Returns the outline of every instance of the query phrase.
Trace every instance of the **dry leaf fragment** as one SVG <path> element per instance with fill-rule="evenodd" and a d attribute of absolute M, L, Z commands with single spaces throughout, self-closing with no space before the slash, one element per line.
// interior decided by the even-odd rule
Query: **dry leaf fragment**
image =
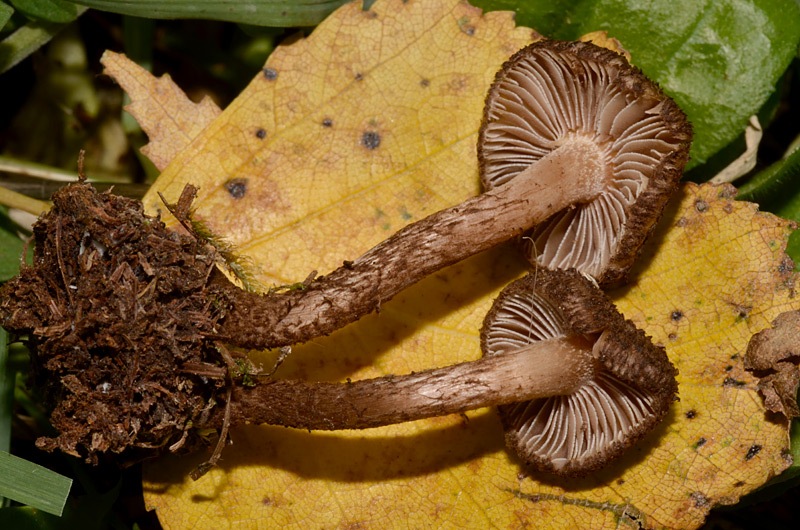
<path fill-rule="evenodd" d="M 178 86 L 173 82 L 168 73 L 157 79 L 122 54 L 106 51 L 101 59 L 104 69 L 104 73 L 112 77 L 121 85 L 132 101 L 125 109 L 134 117 L 148 136 L 150 141 L 141 151 L 162 171 L 178 153 L 188 146 L 192 139 L 219 115 L 221 111 L 211 99 L 206 97 L 198 103 L 192 102 Z"/>
<path fill-rule="evenodd" d="M 744 365 L 747 370 L 760 377 L 758 386 L 768 410 L 792 418 L 800 416 L 800 407 L 798 407 L 797 392 L 800 385 L 800 311 L 790 311 L 780 315 L 772 322 L 772 328 L 766 329 L 754 335 L 749 344 L 744 359 Z"/>

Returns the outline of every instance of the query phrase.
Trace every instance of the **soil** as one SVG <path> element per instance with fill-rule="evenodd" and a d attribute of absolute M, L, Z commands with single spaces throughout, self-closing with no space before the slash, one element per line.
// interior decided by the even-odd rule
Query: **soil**
<path fill-rule="evenodd" d="M 0 324 L 17 335 L 26 335 L 31 349 L 34 385 L 43 392 L 44 402 L 52 412 L 51 422 L 59 433 L 55 438 L 38 438 L 37 446 L 50 451 L 57 449 L 95 463 L 104 453 L 118 453 L 117 461 L 132 462 L 168 450 L 174 452 L 189 450 L 206 441 L 199 433 L 213 409 L 225 404 L 228 363 L 210 337 L 229 305 L 214 265 L 219 258 L 215 248 L 197 236 L 168 230 L 159 219 L 145 215 L 140 202 L 107 193 L 97 193 L 91 185 L 82 182 L 66 186 L 53 196 L 54 207 L 34 225 L 34 265 L 22 268 L 20 276 L 0 287 Z"/>

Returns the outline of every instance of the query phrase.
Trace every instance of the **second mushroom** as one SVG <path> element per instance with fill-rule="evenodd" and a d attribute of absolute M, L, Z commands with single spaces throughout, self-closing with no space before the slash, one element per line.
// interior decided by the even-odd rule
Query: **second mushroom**
<path fill-rule="evenodd" d="M 596 285 L 575 271 L 539 270 L 511 284 L 500 295 L 486 319 L 482 333 L 483 359 L 411 374 L 342 383 L 309 382 L 294 380 L 269 380 L 250 388 L 236 387 L 229 412 L 230 425 L 246 423 L 273 424 L 312 430 L 364 429 L 499 405 L 509 448 L 534 469 L 562 475 L 582 475 L 606 465 L 644 435 L 665 416 L 676 395 L 675 371 L 662 347 L 655 346 L 645 334 L 624 318 Z M 222 411 L 210 420 L 211 427 L 223 424 Z"/>

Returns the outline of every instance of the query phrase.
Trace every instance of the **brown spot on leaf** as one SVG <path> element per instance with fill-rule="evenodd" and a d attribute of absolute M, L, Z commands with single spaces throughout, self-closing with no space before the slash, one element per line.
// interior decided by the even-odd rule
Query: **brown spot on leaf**
<path fill-rule="evenodd" d="M 680 321 L 683 317 L 684 315 L 682 311 L 678 310 L 675 310 L 671 313 L 670 318 L 674 321 Z"/>
<path fill-rule="evenodd" d="M 224 185 L 229 194 L 235 199 L 240 199 L 244 197 L 247 191 L 248 179 L 244 178 L 233 178 L 226 181 Z"/>
<path fill-rule="evenodd" d="M 419 83 L 421 87 L 426 88 L 430 86 L 430 80 L 426 78 L 422 78 Z"/>
<path fill-rule="evenodd" d="M 333 120 L 330 118 L 324 118 L 321 123 L 323 127 L 329 128 L 333 126 Z"/>
<path fill-rule="evenodd" d="M 697 201 L 696 199 L 694 206 L 695 206 L 695 210 L 700 213 L 703 213 L 707 211 L 709 207 L 708 203 L 705 200 L 699 199 Z"/>
<path fill-rule="evenodd" d="M 753 310 L 752 305 L 748 305 L 732 302 L 728 302 L 732 307 L 736 313 L 736 318 L 739 320 L 743 320 L 748 318 L 750 313 Z"/>
<path fill-rule="evenodd" d="M 685 413 L 685 417 L 688 419 L 693 419 L 697 416 L 697 412 L 693 409 L 691 410 L 690 410 Z"/>
<path fill-rule="evenodd" d="M 273 81 L 277 79 L 278 75 L 278 73 L 275 69 L 267 67 L 266 67 L 262 70 L 264 78 L 269 81 Z"/>
<path fill-rule="evenodd" d="M 461 32 L 469 36 L 474 36 L 476 30 L 475 26 L 470 23 L 470 19 L 467 17 L 463 17 L 458 20 L 458 25 Z"/>
<path fill-rule="evenodd" d="M 762 446 L 757 444 L 753 444 L 748 450 L 745 456 L 745 460 L 748 461 L 755 457 L 761 450 Z"/>
<path fill-rule="evenodd" d="M 707 496 L 697 490 L 696 492 L 691 492 L 690 497 L 694 504 L 696 508 L 706 508 L 710 506 L 710 502 Z"/>
<path fill-rule="evenodd" d="M 743 381 L 737 380 L 731 377 L 726 377 L 723 382 L 723 387 L 727 387 L 742 388 L 746 386 L 746 383 Z"/>
<path fill-rule="evenodd" d="M 255 134 L 257 138 L 262 139 L 266 138 L 267 134 L 266 130 L 262 128 L 258 128 Z"/>
<path fill-rule="evenodd" d="M 379 133 L 374 131 L 367 131 L 362 134 L 361 140 L 361 144 L 368 149 L 372 150 L 376 149 L 380 146 L 381 142 L 381 137 Z"/>
<path fill-rule="evenodd" d="M 721 199 L 731 200 L 735 199 L 738 192 L 736 188 L 732 185 L 728 184 L 723 184 L 719 189 L 718 197 Z"/>

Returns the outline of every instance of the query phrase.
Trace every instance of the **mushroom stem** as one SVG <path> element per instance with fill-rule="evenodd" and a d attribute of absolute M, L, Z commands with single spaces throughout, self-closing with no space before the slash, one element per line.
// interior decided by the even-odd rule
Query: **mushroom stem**
<path fill-rule="evenodd" d="M 316 430 L 365 429 L 544 397 L 569 394 L 594 377 L 595 365 L 591 347 L 579 340 L 562 338 L 537 342 L 504 355 L 489 356 L 474 361 L 398 376 L 391 375 L 378 378 L 344 383 L 308 382 L 297 380 L 274 380 L 261 383 L 252 388 L 236 387 L 230 402 L 230 424 L 268 424 Z M 210 419 L 210 427 L 222 424 L 222 410 Z"/>
<path fill-rule="evenodd" d="M 279 296 L 261 296 L 248 293 L 232 292 L 233 308 L 220 325 L 218 338 L 247 348 L 264 349 L 300 343 L 332 332 L 374 311 L 402 290 L 438 270 L 518 236 L 555 213 L 578 203 L 590 200 L 602 191 L 605 185 L 605 167 L 601 151 L 590 141 L 577 141 L 555 149 L 510 181 L 458 205 L 436 213 L 404 228 L 354 261 L 313 282 L 304 290 Z"/>

